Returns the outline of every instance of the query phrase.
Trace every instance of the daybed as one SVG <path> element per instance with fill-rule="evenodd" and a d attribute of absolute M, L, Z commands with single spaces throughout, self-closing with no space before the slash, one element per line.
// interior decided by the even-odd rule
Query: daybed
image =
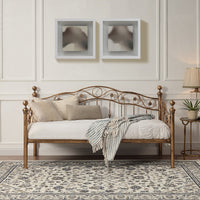
<path fill-rule="evenodd" d="M 130 126 L 122 142 L 127 143 L 159 143 L 159 155 L 162 156 L 162 143 L 169 143 L 171 147 L 171 167 L 174 168 L 174 117 L 175 111 L 174 107 L 175 102 L 171 99 L 170 103 L 171 107 L 168 112 L 166 105 L 162 98 L 162 87 L 158 85 L 158 90 L 157 97 L 151 97 L 129 91 L 121 91 L 110 87 L 102 86 L 91 86 L 89 87 L 83 88 L 74 92 L 65 92 L 52 95 L 47 97 L 41 98 L 43 100 L 48 100 L 59 101 L 70 95 L 70 96 L 74 95 L 78 96 L 80 104 L 89 104 L 94 103 L 101 106 L 105 114 L 110 118 L 117 114 L 123 116 L 139 113 L 148 113 L 156 115 L 157 120 L 146 120 L 135 123 Z M 23 103 L 24 107 L 23 111 L 24 117 L 24 168 L 28 168 L 28 143 L 34 143 L 34 156 L 38 156 L 38 143 L 88 143 L 87 139 L 85 135 L 88 129 L 94 120 L 68 120 L 44 122 L 35 122 L 33 118 L 33 112 L 29 105 L 29 103 L 26 99 Z M 33 85 L 33 93 L 32 95 L 34 98 L 39 96 L 37 87 Z"/>

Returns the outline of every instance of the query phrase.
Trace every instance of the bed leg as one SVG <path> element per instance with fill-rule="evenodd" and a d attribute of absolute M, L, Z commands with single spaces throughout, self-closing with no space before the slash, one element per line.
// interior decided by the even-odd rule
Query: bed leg
<path fill-rule="evenodd" d="M 36 143 L 34 143 L 34 147 L 33 151 L 34 157 L 37 157 L 38 155 L 38 144 Z"/>
<path fill-rule="evenodd" d="M 27 142 L 24 141 L 24 168 L 27 169 L 28 167 L 28 146 Z"/>
<path fill-rule="evenodd" d="M 175 133 L 174 118 L 175 110 L 173 106 L 174 106 L 175 103 L 172 99 L 170 102 L 171 107 L 170 110 L 170 124 L 171 128 L 170 126 L 171 138 L 170 136 L 171 142 L 170 141 L 171 146 L 170 150 L 171 156 L 171 168 L 174 168 L 175 167 L 174 164 L 175 146 L 175 141 L 174 143 L 175 137 L 174 131 Z"/>
<path fill-rule="evenodd" d="M 159 156 L 162 156 L 162 143 L 159 143 Z"/>
<path fill-rule="evenodd" d="M 174 145 L 172 141 L 171 144 L 171 168 L 174 168 Z"/>

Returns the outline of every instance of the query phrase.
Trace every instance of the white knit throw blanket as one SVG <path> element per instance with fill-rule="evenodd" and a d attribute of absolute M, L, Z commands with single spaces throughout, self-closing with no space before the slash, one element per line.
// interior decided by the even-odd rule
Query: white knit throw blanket
<path fill-rule="evenodd" d="M 114 160 L 115 155 L 119 147 L 121 141 L 123 137 L 126 133 L 128 129 L 129 126 L 133 123 L 143 120 L 149 119 L 153 119 L 154 117 L 153 115 L 147 114 L 144 115 L 142 114 L 138 115 L 133 115 L 125 118 L 103 119 L 93 122 L 88 131 L 86 135 L 87 138 L 92 147 L 93 153 L 101 149 L 103 153 L 106 166 L 108 166 L 108 161 L 110 161 Z"/>

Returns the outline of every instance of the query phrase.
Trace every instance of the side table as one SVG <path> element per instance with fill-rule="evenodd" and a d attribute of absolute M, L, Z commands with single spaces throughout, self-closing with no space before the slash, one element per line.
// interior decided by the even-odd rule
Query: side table
<path fill-rule="evenodd" d="M 183 154 L 184 161 L 185 159 L 185 157 L 188 156 L 193 156 L 200 157 L 200 154 L 193 154 L 193 152 L 200 152 L 200 149 L 193 149 L 192 146 L 192 124 L 195 123 L 199 123 L 200 121 L 200 119 L 192 120 L 187 118 L 187 117 L 184 117 L 180 118 L 181 121 L 184 126 L 184 149 L 181 153 Z M 189 150 L 186 150 L 186 128 L 189 123 L 190 125 L 190 146 Z M 189 154 L 185 153 L 188 152 L 189 152 Z"/>

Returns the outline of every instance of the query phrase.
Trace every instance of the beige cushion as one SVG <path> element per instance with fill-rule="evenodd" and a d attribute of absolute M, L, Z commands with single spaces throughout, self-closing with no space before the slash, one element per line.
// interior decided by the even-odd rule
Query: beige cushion
<path fill-rule="evenodd" d="M 53 102 L 53 103 L 59 112 L 63 119 L 67 120 L 68 118 L 68 110 L 66 109 L 66 105 L 78 105 L 79 103 L 78 96 L 71 96 L 67 98 L 62 100 L 54 101 Z"/>
<path fill-rule="evenodd" d="M 68 119 L 68 113 L 67 115 L 66 105 L 78 105 L 79 103 L 78 96 L 74 95 L 72 96 L 71 96 L 62 100 L 60 100 L 52 101 L 52 102 L 55 106 L 62 118 L 66 120 Z M 46 101 L 50 101 L 48 100 L 43 100 L 39 98 L 34 98 L 34 101 L 37 102 Z"/>
<path fill-rule="evenodd" d="M 33 101 L 28 104 L 33 112 L 33 122 L 41 122 L 54 121 L 58 121 L 63 120 L 61 116 L 52 102 L 48 101 L 41 101 L 37 102 Z"/>
<path fill-rule="evenodd" d="M 101 111 L 100 106 L 96 105 L 95 106 L 91 105 L 92 106 L 88 105 L 66 105 L 66 109 L 68 114 L 68 119 L 71 120 L 89 119 L 100 119 L 102 118 L 102 114 Z"/>

